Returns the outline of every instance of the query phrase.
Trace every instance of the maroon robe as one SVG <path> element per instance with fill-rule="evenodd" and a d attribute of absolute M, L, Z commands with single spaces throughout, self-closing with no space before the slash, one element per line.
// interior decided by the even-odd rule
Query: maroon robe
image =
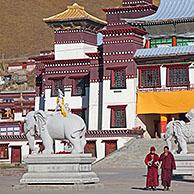
<path fill-rule="evenodd" d="M 171 182 L 173 173 L 173 170 L 177 169 L 176 168 L 175 160 L 173 155 L 170 151 L 166 157 L 164 153 L 162 154 L 161 155 L 159 161 L 163 162 L 162 163 L 161 168 L 162 170 L 161 175 L 162 185 L 165 187 L 169 187 L 171 186 Z"/>
<path fill-rule="evenodd" d="M 159 185 L 158 176 L 158 166 L 154 163 L 159 161 L 159 156 L 157 154 L 153 154 L 149 153 L 146 157 L 145 159 L 145 163 L 148 167 L 147 173 L 146 186 L 147 187 L 155 187 Z M 150 166 L 148 165 L 149 161 L 150 161 L 153 160 L 152 163 L 152 165 Z"/>

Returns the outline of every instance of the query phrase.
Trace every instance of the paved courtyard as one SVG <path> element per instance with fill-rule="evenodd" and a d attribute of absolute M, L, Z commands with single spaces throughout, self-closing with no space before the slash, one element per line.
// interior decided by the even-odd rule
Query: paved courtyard
<path fill-rule="evenodd" d="M 100 177 L 102 183 L 104 184 L 104 188 L 93 190 L 89 189 L 85 191 L 73 191 L 73 193 L 78 193 L 82 194 L 82 193 L 105 194 L 116 194 L 143 193 L 149 193 L 153 191 L 147 191 L 144 189 L 145 181 L 145 169 L 140 169 L 142 168 L 136 169 L 135 168 L 129 169 L 118 168 L 110 169 L 112 168 L 106 169 L 96 168 L 94 169 Z M 60 188 L 46 188 L 24 189 L 13 189 L 13 185 L 18 185 L 21 176 L 24 170 L 20 169 L 10 169 L 6 170 L 1 170 L 0 183 L 0 193 L 4 193 L 4 194 L 8 193 L 21 194 L 26 193 L 30 194 L 37 193 L 65 193 L 72 193 L 72 191 L 66 190 L 64 188 L 58 189 Z M 173 180 L 171 192 L 176 193 L 194 193 L 194 178 L 192 179 L 191 177 L 186 180 Z M 159 186 L 157 193 L 164 193 Z"/>

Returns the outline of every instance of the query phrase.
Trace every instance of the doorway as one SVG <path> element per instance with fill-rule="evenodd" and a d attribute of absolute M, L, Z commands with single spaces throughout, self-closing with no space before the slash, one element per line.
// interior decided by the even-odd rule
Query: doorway
<path fill-rule="evenodd" d="M 105 144 L 105 156 L 107 156 L 113 152 L 117 150 L 117 140 L 103 140 L 103 141 Z"/>
<path fill-rule="evenodd" d="M 21 163 L 21 146 L 12 146 L 11 149 L 11 163 Z"/>

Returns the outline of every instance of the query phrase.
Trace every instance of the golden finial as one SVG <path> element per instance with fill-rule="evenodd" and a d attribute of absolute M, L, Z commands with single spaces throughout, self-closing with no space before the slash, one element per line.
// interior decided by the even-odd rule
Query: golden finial
<path fill-rule="evenodd" d="M 79 5 L 76 3 L 72 4 L 74 5 L 68 6 L 66 7 L 69 9 L 80 9 L 84 10 L 84 7 Z"/>

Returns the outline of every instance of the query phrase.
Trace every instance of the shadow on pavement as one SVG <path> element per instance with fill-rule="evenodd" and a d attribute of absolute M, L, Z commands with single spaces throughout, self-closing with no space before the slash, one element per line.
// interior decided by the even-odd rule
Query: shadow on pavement
<path fill-rule="evenodd" d="M 179 182 L 185 182 L 194 183 L 194 176 L 183 176 L 179 175 L 181 176 L 173 176 L 173 180 Z"/>
<path fill-rule="evenodd" d="M 131 187 L 131 189 L 136 190 L 149 191 L 150 191 L 150 190 L 144 187 L 143 188 L 141 187 Z M 156 191 L 163 191 L 163 189 L 159 188 L 157 188 Z"/>

